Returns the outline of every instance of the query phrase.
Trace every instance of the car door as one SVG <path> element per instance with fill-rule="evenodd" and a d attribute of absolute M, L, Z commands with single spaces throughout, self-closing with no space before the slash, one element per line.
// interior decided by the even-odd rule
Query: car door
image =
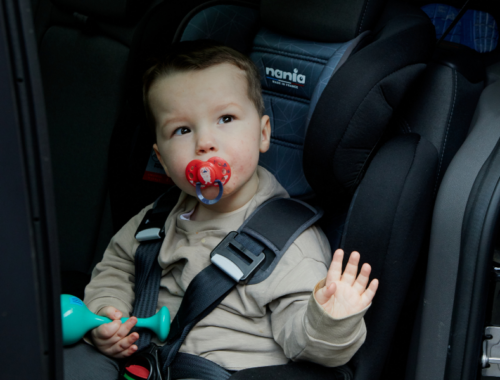
<path fill-rule="evenodd" d="M 48 145 L 45 130 L 45 118 L 31 12 L 29 2 L 25 0 L 5 0 L 0 3 L 0 205 L 1 212 L 0 237 L 2 243 L 0 273 L 0 336 L 4 344 L 0 349 L 0 377 L 7 379 L 62 379 L 62 358 L 60 326 L 58 268 L 54 213 Z"/>

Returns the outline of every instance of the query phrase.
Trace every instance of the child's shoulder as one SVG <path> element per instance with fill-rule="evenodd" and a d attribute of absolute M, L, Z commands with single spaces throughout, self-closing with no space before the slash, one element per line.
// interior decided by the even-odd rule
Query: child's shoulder
<path fill-rule="evenodd" d="M 314 224 L 297 237 L 291 246 L 298 252 L 296 254 L 302 259 L 310 259 L 322 262 L 329 263 L 331 260 L 331 252 L 330 245 L 326 236 L 320 227 Z"/>

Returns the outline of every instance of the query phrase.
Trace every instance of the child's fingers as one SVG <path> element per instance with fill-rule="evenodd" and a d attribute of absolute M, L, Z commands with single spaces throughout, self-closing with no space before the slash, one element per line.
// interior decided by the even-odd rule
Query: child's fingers
<path fill-rule="evenodd" d="M 122 338 L 127 337 L 131 329 L 135 326 L 137 322 L 137 318 L 135 317 L 130 317 L 128 320 L 121 324 L 120 328 L 119 329 L 116 333 L 118 337 Z"/>
<path fill-rule="evenodd" d="M 92 331 L 93 337 L 97 339 L 104 340 L 109 339 L 115 335 L 121 326 L 121 322 L 119 321 L 115 321 L 101 325 Z"/>
<path fill-rule="evenodd" d="M 138 333 L 135 332 L 121 339 L 112 346 L 109 351 L 111 355 L 118 355 L 124 351 L 126 351 L 137 341 L 139 337 Z"/>
<path fill-rule="evenodd" d="M 363 294 L 362 296 L 364 305 L 367 305 L 371 303 L 375 295 L 379 285 L 379 281 L 377 279 L 373 279 L 370 284 L 369 286 Z"/>
<path fill-rule="evenodd" d="M 115 356 L 114 357 L 118 359 L 122 359 L 130 356 L 135 353 L 138 349 L 139 348 L 135 345 L 133 345 L 128 348 L 128 349 L 121 352 Z"/>
<path fill-rule="evenodd" d="M 321 305 L 325 304 L 334 294 L 336 290 L 336 285 L 334 282 L 326 286 L 325 286 L 317 291 L 315 295 L 317 302 Z"/>
<path fill-rule="evenodd" d="M 108 306 L 103 308 L 99 311 L 99 315 L 107 317 L 113 320 L 117 320 L 121 318 L 122 316 L 122 312 L 117 309 L 111 306 Z"/>
<path fill-rule="evenodd" d="M 360 272 L 356 280 L 353 285 L 353 287 L 361 296 L 365 290 L 369 280 L 369 276 L 371 272 L 371 267 L 369 264 L 365 263 L 362 267 Z"/>
<path fill-rule="evenodd" d="M 105 354 L 112 357 L 116 359 L 119 359 L 127 357 L 131 355 L 137 351 L 138 349 L 137 345 L 131 345 L 124 349 L 120 349 L 122 348 L 117 344 L 110 348 L 110 349 L 106 350 Z"/>
<path fill-rule="evenodd" d="M 341 277 L 342 271 L 342 264 L 344 253 L 342 249 L 337 249 L 334 254 L 333 257 L 327 276 L 326 283 L 327 286 L 333 282 L 335 281 L 339 281 Z"/>
<path fill-rule="evenodd" d="M 351 285 L 353 284 L 356 278 L 359 260 L 360 260 L 360 255 L 357 251 L 353 251 L 350 256 L 349 260 L 343 274 L 341 278 L 341 281 Z"/>

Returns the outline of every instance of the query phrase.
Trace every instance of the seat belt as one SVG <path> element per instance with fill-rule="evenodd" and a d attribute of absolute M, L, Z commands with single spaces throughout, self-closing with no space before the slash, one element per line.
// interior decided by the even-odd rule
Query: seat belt
<path fill-rule="evenodd" d="M 172 323 L 167 343 L 159 349 L 163 365 L 163 374 L 169 379 L 194 377 L 206 380 L 217 380 L 230 378 L 230 373 L 211 361 L 194 355 L 177 352 L 189 332 L 196 323 L 207 315 L 239 284 L 254 284 L 265 280 L 272 272 L 283 255 L 296 238 L 319 219 L 323 212 L 314 208 L 303 202 L 288 198 L 274 198 L 258 207 L 239 229 L 228 234 L 211 253 L 212 264 L 200 272 L 189 284 L 178 311 Z M 134 315 L 138 306 L 141 312 L 153 315 L 156 310 L 161 277 L 161 272 L 154 268 L 159 267 L 157 257 L 165 231 L 157 231 L 163 225 L 159 223 L 159 212 L 155 212 L 156 208 L 162 208 L 163 215 L 171 213 L 166 208 L 174 206 L 161 206 L 162 200 L 169 197 L 162 196 L 144 218 L 136 233 L 137 240 L 146 238 L 149 243 L 141 243 L 136 253 L 136 303 Z M 137 343 L 142 350 L 149 342 L 151 338 L 142 332 L 144 338 Z M 154 236 L 158 240 L 154 243 L 150 242 Z M 158 216 L 152 223 L 153 215 Z M 159 249 L 155 254 L 152 249 Z M 148 295 L 148 289 L 152 294 Z"/>
<path fill-rule="evenodd" d="M 437 41 L 435 46 L 437 47 L 446 37 L 453 29 L 466 12 L 470 7 L 470 2 L 471 4 L 472 0 L 466 0 L 466 1 L 462 7 L 459 11 L 457 15 L 453 20 L 448 27 Z"/>
<path fill-rule="evenodd" d="M 155 265 L 164 237 L 164 229 L 165 221 L 177 202 L 180 194 L 180 189 L 176 187 L 172 187 L 155 201 L 152 208 L 146 213 L 137 230 L 135 238 L 141 242 L 135 254 L 135 289 L 134 316 L 141 318 L 146 318 L 152 316 L 156 313 L 156 308 L 159 292 L 159 283 L 161 279 L 161 266 Z M 150 343 L 152 335 L 151 331 L 147 329 L 134 329 L 134 331 L 140 331 L 140 337 L 136 344 L 140 350 L 144 348 Z"/>

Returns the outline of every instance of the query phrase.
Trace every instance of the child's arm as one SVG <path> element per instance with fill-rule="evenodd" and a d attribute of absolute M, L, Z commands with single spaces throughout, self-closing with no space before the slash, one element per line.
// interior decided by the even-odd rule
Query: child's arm
<path fill-rule="evenodd" d="M 123 325 L 120 320 L 122 313 L 114 307 L 109 306 L 103 308 L 98 314 L 109 318 L 113 320 L 112 322 L 101 325 L 91 331 L 90 336 L 93 343 L 96 348 L 105 355 L 118 359 L 128 357 L 137 351 L 138 347 L 134 344 L 139 337 L 139 333 L 135 332 L 129 335 L 130 330 L 134 327 L 137 322 L 137 317 L 130 317 Z"/>
<path fill-rule="evenodd" d="M 371 292 L 375 292 L 378 281 L 373 281 L 364 297 L 360 297 L 366 291 L 354 293 L 354 303 L 341 301 L 335 303 L 338 298 L 347 298 L 350 291 L 356 290 L 365 281 L 365 289 L 368 282 L 367 266 L 362 271 L 363 275 L 355 282 L 359 254 L 355 254 L 342 280 L 341 266 L 342 260 L 341 252 L 337 252 L 332 260 L 327 238 L 320 229 L 313 226 L 296 239 L 274 271 L 281 267 L 284 276 L 276 277 L 277 285 L 269 284 L 272 291 L 269 305 L 274 339 L 283 349 L 286 356 L 294 361 L 307 360 L 330 367 L 338 366 L 348 362 L 364 342 L 366 335 L 366 328 L 363 317 L 373 297 L 367 297 Z M 325 308 L 330 306 L 337 316 L 335 317 Z M 350 275 L 353 279 L 351 285 L 345 286 Z M 342 288 L 338 295 L 332 286 Z M 319 298 L 325 307 L 318 301 L 318 291 L 322 289 Z M 331 285 L 337 279 L 338 283 Z"/>
<path fill-rule="evenodd" d="M 352 252 L 344 272 L 342 274 L 342 262 L 344 254 L 343 250 L 337 249 L 335 253 L 326 278 L 325 285 L 316 291 L 315 297 L 318 302 L 328 314 L 337 319 L 344 318 L 359 312 L 369 305 L 374 297 L 378 287 L 378 279 L 372 280 L 368 288 L 367 287 L 371 270 L 370 264 L 365 263 L 356 279 L 360 257 L 359 252 Z"/>

